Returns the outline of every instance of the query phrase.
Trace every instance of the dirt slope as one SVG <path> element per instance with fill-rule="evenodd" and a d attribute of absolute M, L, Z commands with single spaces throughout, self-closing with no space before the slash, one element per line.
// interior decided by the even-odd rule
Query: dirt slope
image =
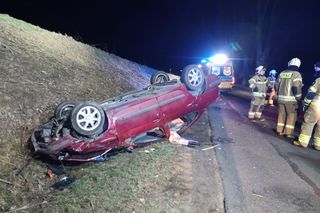
<path fill-rule="evenodd" d="M 12 180 L 12 165 L 20 165 L 29 157 L 26 145 L 33 129 L 48 119 L 52 114 L 55 106 L 64 100 L 80 100 L 102 101 L 113 96 L 144 87 L 149 83 L 150 76 L 155 70 L 146 66 L 135 63 L 79 42 L 68 36 L 48 31 L 0 13 L 0 124 L 0 180 Z M 3 181 L 0 185 L 0 205 L 1 203 L 1 194 L 7 185 Z"/>
<path fill-rule="evenodd" d="M 223 212 L 221 190 L 219 186 L 218 167 L 214 160 L 213 151 L 202 151 L 200 147 L 196 148 L 180 147 L 167 143 L 156 144 L 145 148 L 134 150 L 133 154 L 128 153 L 115 156 L 106 163 L 100 163 L 65 167 L 67 175 L 75 177 L 76 180 L 71 187 L 61 191 L 52 190 L 52 184 L 60 180 L 61 175 L 55 175 L 51 180 L 47 174 L 47 163 L 31 158 L 26 145 L 33 129 L 47 120 L 52 114 L 55 106 L 63 100 L 82 100 L 101 101 L 128 91 L 142 88 L 149 83 L 150 76 L 155 70 L 146 66 L 137 64 L 76 41 L 72 38 L 67 36 L 48 31 L 0 13 L 0 126 L 0 195 L 0 212 Z M 208 129 L 208 117 L 206 113 L 186 135 L 202 142 L 204 146 L 211 145 L 210 132 L 201 130 Z"/>
<path fill-rule="evenodd" d="M 74 100 L 103 100 L 130 90 L 141 88 L 148 84 L 150 75 L 154 70 L 145 66 L 140 65 L 76 41 L 71 37 L 48 31 L 8 16 L 0 14 L 0 115 L 0 156 L 5 157 L 14 154 L 14 151 L 20 151 L 21 139 L 24 144 L 29 131 L 48 118 L 52 113 L 53 107 L 63 100 L 69 99 Z"/>

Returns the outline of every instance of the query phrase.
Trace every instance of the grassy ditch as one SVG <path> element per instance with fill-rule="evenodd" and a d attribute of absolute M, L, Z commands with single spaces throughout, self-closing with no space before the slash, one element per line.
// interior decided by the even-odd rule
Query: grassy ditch
<path fill-rule="evenodd" d="M 33 130 L 48 120 L 52 115 L 54 109 L 62 100 L 87 101 L 100 101 L 134 90 L 141 89 L 149 84 L 150 74 L 156 71 L 146 66 L 135 63 L 74 40 L 72 37 L 48 31 L 0 13 L 0 125 L 5 128 L 0 128 L 0 212 L 167 212 L 180 205 L 180 201 L 187 199 L 189 192 L 184 179 L 178 179 L 184 175 L 183 171 L 190 171 L 190 167 L 186 167 L 185 162 L 190 163 L 190 150 L 165 143 L 155 144 L 135 150 L 133 154 L 123 153 L 113 157 L 106 162 L 66 167 L 67 175 L 75 177 L 75 181 L 70 187 L 60 191 L 51 189 L 51 185 L 58 181 L 63 176 L 55 176 L 50 180 L 47 174 L 47 164 L 37 159 L 31 159 L 27 143 Z"/>
<path fill-rule="evenodd" d="M 172 186 L 177 183 L 172 182 L 176 177 L 180 171 L 176 164 L 188 149 L 183 148 L 164 142 L 165 143 L 153 144 L 143 148 L 135 149 L 133 153 L 121 153 L 114 156 L 107 161 L 98 163 L 91 163 L 74 166 L 69 166 L 65 167 L 67 175 L 77 179 L 69 187 L 62 190 L 55 190 L 50 187 L 53 183 L 58 181 L 62 176 L 55 176 L 51 181 L 46 174 L 46 164 L 37 160 L 33 160 L 19 176 L 23 179 L 27 179 L 28 181 L 13 184 L 8 186 L 7 190 L 11 191 L 0 208 L 4 211 L 10 211 L 21 210 L 29 212 L 166 212 L 180 204 L 179 196 L 176 196 L 176 187 Z M 32 166 L 32 171 L 27 168 Z"/>
<path fill-rule="evenodd" d="M 37 160 L 29 160 L 30 156 L 27 143 L 33 130 L 48 120 L 52 115 L 54 109 L 62 100 L 87 101 L 95 101 L 99 102 L 126 92 L 140 89 L 148 85 L 150 76 L 155 70 L 144 65 L 140 65 L 75 40 L 70 36 L 49 31 L 4 14 L 0 14 L 0 123 L 1 127 L 0 132 L 0 212 L 14 210 L 29 212 L 34 211 L 51 211 L 60 212 L 64 210 L 56 208 L 53 202 L 59 203 L 61 200 L 54 200 L 53 197 L 58 197 L 59 193 L 52 192 L 50 188 L 51 183 L 46 176 L 46 164 Z M 85 172 L 81 174 L 82 168 L 77 172 L 75 185 L 83 179 L 81 175 L 89 171 L 85 166 Z M 44 208 L 48 205 L 53 208 Z"/>

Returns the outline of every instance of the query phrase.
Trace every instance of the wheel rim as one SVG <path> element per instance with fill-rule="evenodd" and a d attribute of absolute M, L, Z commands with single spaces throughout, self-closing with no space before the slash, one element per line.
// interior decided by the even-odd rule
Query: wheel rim
<path fill-rule="evenodd" d="M 196 69 L 192 69 L 188 74 L 188 80 L 191 85 L 196 87 L 196 86 L 200 85 L 200 84 L 202 80 L 202 76 L 200 70 Z"/>
<path fill-rule="evenodd" d="M 89 131 L 93 130 L 98 127 L 101 121 L 101 116 L 100 112 L 94 107 L 89 106 L 81 108 L 77 114 L 76 121 L 78 125 L 82 130 Z"/>

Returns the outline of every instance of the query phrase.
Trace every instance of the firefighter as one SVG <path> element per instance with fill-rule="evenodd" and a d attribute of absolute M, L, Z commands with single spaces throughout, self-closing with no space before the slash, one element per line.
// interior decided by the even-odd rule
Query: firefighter
<path fill-rule="evenodd" d="M 276 70 L 272 69 L 273 70 L 269 71 L 269 75 L 267 81 L 267 104 L 271 106 L 274 106 L 273 99 L 275 95 L 275 91 L 276 75 L 277 74 Z"/>
<path fill-rule="evenodd" d="M 301 98 L 302 78 L 299 72 L 299 68 L 301 64 L 300 59 L 296 58 L 292 58 L 288 63 L 288 68 L 280 73 L 277 80 L 276 85 L 276 91 L 278 99 L 278 112 L 277 131 L 278 135 L 283 135 L 289 138 L 294 138 L 294 128 L 297 117 L 298 102 L 299 102 Z"/>
<path fill-rule="evenodd" d="M 258 66 L 256 69 L 256 73 L 253 77 L 249 79 L 249 86 L 252 90 L 252 96 L 251 105 L 248 114 L 248 118 L 251 119 L 261 119 L 262 112 L 264 105 L 266 94 L 266 89 L 267 79 L 264 74 L 265 74 L 266 69 L 262 66 Z"/>
<path fill-rule="evenodd" d="M 314 128 L 315 126 L 314 135 L 314 147 L 316 150 L 320 150 L 320 62 L 317 62 L 314 66 L 315 73 L 314 77 L 315 79 L 313 83 L 309 88 L 307 94 L 304 99 L 303 106 L 303 111 L 305 111 L 304 117 L 304 121 L 301 127 L 301 132 L 298 139 L 293 142 L 294 145 L 301 146 L 305 148 L 308 146 Z"/>

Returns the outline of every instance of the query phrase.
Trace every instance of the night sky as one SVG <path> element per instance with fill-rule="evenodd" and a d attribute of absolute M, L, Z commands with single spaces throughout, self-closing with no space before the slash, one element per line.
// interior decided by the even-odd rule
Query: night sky
<path fill-rule="evenodd" d="M 202 59 L 220 51 L 224 52 L 234 59 L 235 69 L 240 80 L 253 73 L 256 66 L 261 64 L 266 66 L 267 70 L 274 69 L 279 71 L 285 69 L 289 60 L 294 57 L 300 58 L 302 62 L 301 70 L 305 78 L 313 75 L 313 63 L 320 60 L 320 1 L 316 0 L 299 1 L 295 0 L 240 0 L 236 1 L 226 0 L 217 1 L 213 0 L 156 0 L 105 0 L 75 1 L 67 0 L 63 1 L 3 0 L 0 3 L 0 13 L 5 13 L 51 31 L 67 34 L 78 40 L 116 54 L 122 57 L 160 70 L 176 72 L 188 64 L 199 63 Z"/>

